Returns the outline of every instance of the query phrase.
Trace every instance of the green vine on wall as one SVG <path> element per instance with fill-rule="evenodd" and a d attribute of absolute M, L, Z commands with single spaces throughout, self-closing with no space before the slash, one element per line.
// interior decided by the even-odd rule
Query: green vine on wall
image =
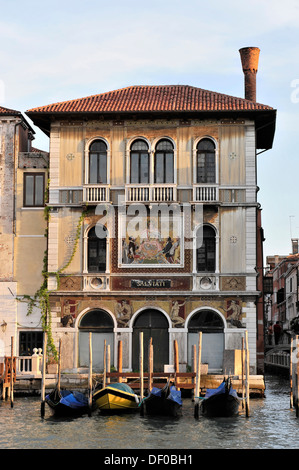
<path fill-rule="evenodd" d="M 86 211 L 83 211 L 80 217 L 76 228 L 75 239 L 73 249 L 70 257 L 66 264 L 56 272 L 54 273 L 47 273 L 56 275 L 57 283 L 57 289 L 59 288 L 60 284 L 60 274 L 68 268 L 73 260 L 77 250 L 80 237 L 81 233 L 82 224 L 84 220 L 85 217 L 87 216 L 88 210 L 84 210 Z"/>

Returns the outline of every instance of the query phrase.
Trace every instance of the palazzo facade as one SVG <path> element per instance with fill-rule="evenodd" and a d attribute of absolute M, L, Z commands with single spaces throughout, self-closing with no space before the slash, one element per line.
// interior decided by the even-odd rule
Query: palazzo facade
<path fill-rule="evenodd" d="M 189 86 L 134 86 L 75 100 L 38 107 L 25 112 L 35 124 L 50 137 L 49 175 L 48 270 L 48 288 L 50 295 L 52 333 L 56 343 L 63 337 L 62 370 L 83 371 L 88 365 L 88 333 L 93 332 L 93 365 L 95 370 L 103 370 L 103 340 L 111 347 L 111 362 L 117 369 L 117 346 L 120 339 L 123 344 L 123 370 L 139 370 L 139 333 L 143 330 L 145 345 L 150 337 L 153 341 L 155 371 L 163 371 L 165 365 L 173 363 L 173 342 L 178 341 L 180 370 L 188 370 L 192 363 L 192 345 L 197 344 L 199 330 L 203 333 L 202 362 L 207 363 L 209 373 L 229 373 L 234 350 L 241 348 L 242 335 L 247 328 L 249 340 L 251 374 L 262 370 L 263 348 L 263 309 L 259 308 L 262 253 L 262 244 L 256 168 L 257 152 L 271 149 L 274 136 L 276 112 L 273 108 L 257 103 L 254 96 L 238 98 Z M 246 91 L 248 69 L 254 80 L 257 67 L 243 65 Z"/>

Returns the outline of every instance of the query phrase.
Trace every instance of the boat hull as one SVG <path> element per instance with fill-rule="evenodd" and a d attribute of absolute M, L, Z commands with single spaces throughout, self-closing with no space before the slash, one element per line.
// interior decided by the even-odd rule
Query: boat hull
<path fill-rule="evenodd" d="M 137 397 L 135 394 L 120 390 L 108 386 L 95 392 L 93 398 L 95 402 L 96 407 L 101 411 L 105 412 L 111 412 L 116 411 L 118 412 L 135 411 L 138 409 L 139 402 Z"/>
<path fill-rule="evenodd" d="M 201 402 L 201 413 L 206 416 L 213 417 L 224 417 L 237 416 L 239 412 L 239 408 L 240 404 L 239 400 L 232 396 L 223 394 L 205 399 Z"/>
<path fill-rule="evenodd" d="M 169 416 L 176 417 L 181 416 L 182 412 L 182 406 L 175 402 L 171 400 L 166 398 L 164 399 L 160 397 L 150 396 L 145 401 L 143 404 L 144 408 L 146 414 L 155 416 L 153 415 Z"/>
<path fill-rule="evenodd" d="M 55 389 L 49 394 L 45 397 L 45 401 L 48 405 L 54 414 L 58 416 L 78 416 L 89 412 L 90 411 L 88 403 L 88 399 L 82 393 L 78 392 L 73 392 L 65 390 L 59 392 L 59 391 Z"/>
<path fill-rule="evenodd" d="M 142 404 L 141 414 L 169 416 L 176 417 L 181 416 L 182 412 L 182 407 L 181 392 L 177 390 L 174 386 L 170 386 L 169 381 L 164 388 L 160 389 L 153 387 L 148 397 L 145 398 Z"/>
<path fill-rule="evenodd" d="M 200 406 L 202 414 L 207 416 L 214 417 L 226 417 L 233 416 L 237 415 L 239 411 L 240 401 L 237 394 L 236 390 L 232 388 L 230 379 L 225 379 L 220 386 L 216 389 L 207 389 L 206 396 L 202 401 Z"/>

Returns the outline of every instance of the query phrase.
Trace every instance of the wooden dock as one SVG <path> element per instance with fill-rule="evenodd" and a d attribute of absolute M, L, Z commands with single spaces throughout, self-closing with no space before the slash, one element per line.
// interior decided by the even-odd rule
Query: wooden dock
<path fill-rule="evenodd" d="M 164 372 L 154 371 L 153 346 L 151 340 L 148 345 L 148 370 L 144 372 L 143 355 L 143 336 L 140 332 L 140 368 L 139 372 L 122 371 L 122 341 L 118 342 L 118 371 L 111 372 L 110 355 L 110 345 L 104 345 L 104 371 L 100 373 L 92 372 L 92 339 L 90 334 L 90 361 L 88 373 L 64 372 L 59 368 L 59 377 L 55 374 L 47 374 L 45 364 L 45 354 L 39 358 L 38 354 L 34 359 L 43 360 L 42 372 L 36 375 L 24 374 L 14 376 L 13 381 L 8 373 L 11 367 L 15 370 L 11 358 L 7 358 L 5 369 L 7 376 L 2 383 L 2 389 L 8 392 L 12 391 L 12 400 L 14 391 L 19 394 L 26 393 L 41 394 L 44 403 L 45 390 L 56 388 L 59 379 L 62 388 L 77 390 L 87 390 L 91 395 L 91 388 L 96 384 L 104 386 L 112 382 L 125 382 L 137 393 L 143 396 L 154 386 L 160 388 L 164 386 L 170 378 L 176 387 L 181 390 L 186 397 L 190 396 L 198 400 L 198 397 L 204 396 L 208 388 L 216 389 L 228 374 L 216 374 L 208 373 L 208 364 L 201 364 L 201 335 L 199 341 L 197 352 L 194 344 L 192 372 L 183 372 L 179 370 L 178 343 L 174 340 L 174 351 L 173 364 L 164 368 Z M 248 360 L 246 363 L 246 348 L 242 347 L 242 375 L 229 374 L 232 381 L 233 388 L 235 388 L 239 396 L 246 397 L 263 397 L 265 389 L 264 375 L 249 375 Z M 47 339 L 45 334 L 43 347 L 45 352 Z M 1 397 L 5 399 L 5 394 Z"/>
<path fill-rule="evenodd" d="M 172 379 L 175 386 L 182 391 L 191 391 L 191 395 L 194 395 L 196 384 L 196 372 L 179 372 L 175 374 L 171 373 L 152 372 L 152 385 L 159 388 L 163 387 L 169 378 Z M 106 379 L 112 382 L 117 382 L 121 381 L 125 382 L 134 390 L 140 392 L 140 373 L 125 372 L 111 372 L 106 374 Z M 200 396 L 204 396 L 207 388 L 217 388 L 222 382 L 227 375 L 219 374 L 202 374 L 200 381 Z M 264 376 L 260 375 L 251 375 L 249 378 L 249 389 L 251 397 L 264 397 L 265 387 Z M 232 384 L 240 397 L 242 394 L 242 376 L 232 376 Z M 143 373 L 144 383 L 144 391 L 149 390 L 149 380 L 150 374 L 146 372 Z M 101 375 L 96 376 L 99 381 L 103 380 Z"/>

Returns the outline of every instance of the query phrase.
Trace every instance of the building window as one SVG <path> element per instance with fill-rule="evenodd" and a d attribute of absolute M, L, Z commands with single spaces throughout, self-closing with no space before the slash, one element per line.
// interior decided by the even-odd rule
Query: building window
<path fill-rule="evenodd" d="M 279 304 L 283 302 L 284 302 L 285 298 L 285 292 L 284 288 L 282 288 L 277 291 L 277 304 Z"/>
<path fill-rule="evenodd" d="M 38 349 L 43 347 L 43 332 L 37 331 L 23 331 L 25 332 L 20 332 L 19 337 L 19 356 L 31 356 L 33 353 L 33 349 L 36 348 Z"/>
<path fill-rule="evenodd" d="M 215 144 L 209 139 L 201 139 L 197 146 L 197 183 L 216 183 L 215 158 Z"/>
<path fill-rule="evenodd" d="M 174 153 L 173 144 L 169 140 L 163 139 L 156 144 L 155 155 L 154 178 L 154 183 L 174 183 Z"/>
<path fill-rule="evenodd" d="M 114 332 L 113 334 L 114 324 L 111 315 L 107 312 L 99 308 L 98 309 L 92 310 L 86 313 L 82 318 L 79 325 L 79 367 L 88 367 L 90 362 L 89 353 L 89 333 L 92 333 L 93 338 L 92 345 L 93 369 L 98 372 L 104 371 L 104 362 L 103 353 L 105 342 L 107 346 L 110 345 L 111 363 L 112 365 L 114 362 Z"/>
<path fill-rule="evenodd" d="M 79 204 L 82 202 L 83 198 L 83 191 L 81 190 L 60 190 L 59 194 L 60 196 L 60 203 L 65 204 Z"/>
<path fill-rule="evenodd" d="M 216 236 L 215 232 L 213 228 L 208 226 L 203 226 L 202 237 L 201 243 L 198 241 L 196 253 L 196 260 L 197 272 L 215 272 L 216 262 Z M 197 235 L 199 237 L 199 231 Z"/>
<path fill-rule="evenodd" d="M 101 140 L 96 140 L 90 145 L 89 150 L 89 183 L 94 184 L 107 184 L 107 146 L 105 142 Z"/>
<path fill-rule="evenodd" d="M 88 234 L 88 272 L 106 272 L 106 257 L 107 235 L 107 229 L 102 224 L 97 231 L 95 227 L 91 228 Z M 101 231 L 101 234 L 98 232 Z"/>
<path fill-rule="evenodd" d="M 24 207 L 40 207 L 44 206 L 45 177 L 43 173 L 24 173 Z"/>
<path fill-rule="evenodd" d="M 148 146 L 146 142 L 142 140 L 137 140 L 131 145 L 130 160 L 130 183 L 138 183 L 149 184 L 149 151 Z"/>

